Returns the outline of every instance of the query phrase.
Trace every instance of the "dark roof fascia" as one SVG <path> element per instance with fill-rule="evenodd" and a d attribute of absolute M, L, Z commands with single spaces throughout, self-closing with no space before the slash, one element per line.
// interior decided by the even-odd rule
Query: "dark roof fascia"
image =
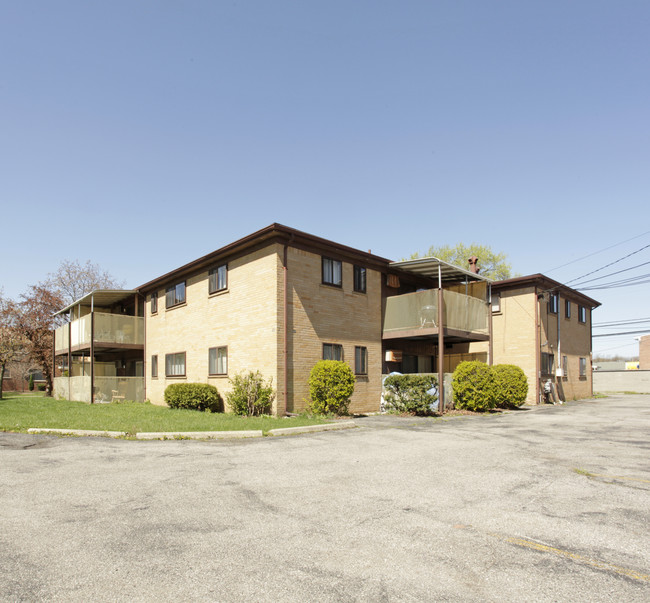
<path fill-rule="evenodd" d="M 372 266 L 377 269 L 385 269 L 390 260 L 368 253 L 276 223 L 274 223 L 223 247 L 152 280 L 138 287 L 137 291 L 144 294 L 174 280 L 199 273 L 220 260 L 242 255 L 275 243 L 285 244 L 308 251 L 313 251 L 330 256 L 334 259 L 345 259 L 355 261 Z"/>
<path fill-rule="evenodd" d="M 562 293 L 567 297 L 571 297 L 579 299 L 592 308 L 600 307 L 601 303 L 568 286 L 558 282 L 540 273 L 531 275 L 513 278 L 505 280 L 492 282 L 492 290 L 494 291 L 514 289 L 526 286 L 541 286 L 544 290 L 553 292 L 558 291 Z"/>

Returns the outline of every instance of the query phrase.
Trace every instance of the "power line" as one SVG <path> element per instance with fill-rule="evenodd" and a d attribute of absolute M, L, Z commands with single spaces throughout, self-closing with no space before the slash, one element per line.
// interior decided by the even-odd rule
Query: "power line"
<path fill-rule="evenodd" d="M 580 287 L 585 284 L 603 279 L 612 276 L 633 270 L 649 264 L 650 264 L 650 261 L 649 261 L 621 270 L 597 277 L 575 284 L 574 288 Z"/>
<path fill-rule="evenodd" d="M 609 337 L 617 336 L 622 335 L 629 335 L 648 334 L 650 333 L 650 329 L 645 329 L 643 330 L 631 331 L 615 333 L 599 334 L 592 335 L 592 338 Z"/>
<path fill-rule="evenodd" d="M 650 317 L 645 317 L 643 318 L 626 319 L 622 320 L 605 322 L 601 323 L 594 323 L 593 326 L 594 328 L 601 327 L 615 326 L 627 324 L 638 324 L 648 322 L 650 322 Z"/>
<path fill-rule="evenodd" d="M 597 269 L 575 278 L 568 281 L 563 284 L 567 285 L 575 281 L 583 279 L 585 277 L 600 271 L 608 267 L 618 263 L 650 247 L 650 245 L 647 245 L 630 253 L 616 260 Z"/>
<path fill-rule="evenodd" d="M 637 239 L 646 235 L 650 234 L 650 230 L 641 234 L 610 246 L 600 250 L 594 252 L 571 261 L 564 264 L 543 272 L 545 274 L 567 266 L 598 254 L 623 244 L 630 241 Z"/>

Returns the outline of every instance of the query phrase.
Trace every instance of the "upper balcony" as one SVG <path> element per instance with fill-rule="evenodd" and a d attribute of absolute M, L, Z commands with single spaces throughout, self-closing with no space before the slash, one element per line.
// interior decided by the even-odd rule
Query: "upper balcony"
<path fill-rule="evenodd" d="M 117 348 L 138 349 L 144 346 L 144 317 L 95 312 L 72 321 L 56 329 L 55 334 L 55 354 L 67 353 L 69 348 L 72 352 L 90 348 L 91 340 L 95 347 L 106 348 Z M 91 324 L 92 316 L 94 316 L 94 337 L 92 337 L 92 330 Z"/>
<path fill-rule="evenodd" d="M 385 304 L 382 339 L 412 338 L 417 337 L 427 337 L 439 334 L 438 289 L 427 290 L 388 297 Z M 473 340 L 487 340 L 489 335 L 489 308 L 485 300 L 453 291 L 443 290 L 443 301 L 442 324 L 445 337 Z"/>

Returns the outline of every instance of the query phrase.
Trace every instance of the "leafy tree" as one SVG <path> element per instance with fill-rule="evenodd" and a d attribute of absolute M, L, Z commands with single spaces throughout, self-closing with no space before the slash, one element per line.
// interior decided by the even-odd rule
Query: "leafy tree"
<path fill-rule="evenodd" d="M 78 260 L 73 261 L 63 260 L 56 272 L 49 274 L 45 282 L 38 286 L 48 289 L 60 297 L 64 306 L 70 304 L 96 289 L 119 289 L 124 287 L 124 282 L 119 282 L 111 275 L 89 260 L 84 264 L 80 264 Z"/>
<path fill-rule="evenodd" d="M 46 390 L 49 396 L 53 390 L 54 365 L 52 356 L 54 333 L 54 329 L 62 323 L 64 319 L 53 316 L 63 305 L 61 297 L 42 285 L 31 286 L 28 293 L 21 295 L 21 301 L 16 307 L 16 316 L 15 323 L 18 331 L 26 341 L 31 359 L 42 369 L 46 382 Z"/>
<path fill-rule="evenodd" d="M 7 365 L 20 358 L 24 354 L 25 342 L 17 326 L 17 317 L 15 304 L 11 301 L 6 299 L 0 295 L 0 399 L 3 399 L 3 382 Z"/>
<path fill-rule="evenodd" d="M 453 246 L 449 245 L 439 246 L 431 246 L 425 254 L 421 254 L 417 252 L 411 255 L 409 259 L 415 259 L 432 256 L 465 269 L 468 269 L 468 259 L 473 256 L 478 257 L 478 263 L 479 273 L 483 276 L 496 280 L 503 280 L 511 277 L 512 269 L 511 265 L 506 261 L 507 257 L 505 253 L 500 253 L 493 251 L 490 247 L 474 243 L 468 246 L 462 243 L 459 243 Z"/>

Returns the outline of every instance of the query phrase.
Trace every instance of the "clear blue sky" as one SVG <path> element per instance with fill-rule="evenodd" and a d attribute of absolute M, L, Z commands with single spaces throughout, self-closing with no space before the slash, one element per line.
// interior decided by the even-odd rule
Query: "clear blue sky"
<path fill-rule="evenodd" d="M 62 259 L 92 260 L 133 287 L 275 221 L 396 260 L 434 244 L 480 242 L 507 253 L 516 273 L 543 273 L 564 282 L 650 243 L 650 86 L 648 54 L 650 3 L 645 0 L 443 1 L 218 1 L 26 0 L 0 3 L 0 187 L 3 257 L 0 285 L 13 298 L 55 270 Z M 596 322 L 648 317 L 648 284 L 588 293 L 605 304 L 593 315 Z M 595 351 L 634 353 L 634 337 L 595 339 Z M 644 233 L 641 237 L 557 270 L 550 269 Z M 650 260 L 650 248 L 615 266 L 614 270 Z"/>

